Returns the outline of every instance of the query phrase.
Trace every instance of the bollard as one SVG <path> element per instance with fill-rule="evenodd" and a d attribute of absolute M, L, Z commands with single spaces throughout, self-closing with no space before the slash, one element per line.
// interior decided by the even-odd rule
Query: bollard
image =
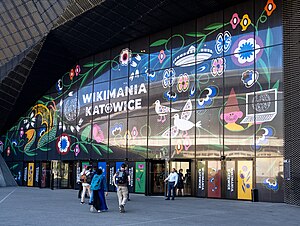
<path fill-rule="evenodd" d="M 256 188 L 254 188 L 250 191 L 252 191 L 252 202 L 258 202 L 258 189 Z"/>

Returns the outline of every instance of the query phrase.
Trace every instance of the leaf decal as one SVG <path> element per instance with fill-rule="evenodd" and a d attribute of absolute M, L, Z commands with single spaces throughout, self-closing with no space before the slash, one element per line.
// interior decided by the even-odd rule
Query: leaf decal
<path fill-rule="evenodd" d="M 189 32 L 191 33 L 187 33 L 186 36 L 193 37 L 202 37 L 206 36 L 206 35 L 200 32 Z"/>
<path fill-rule="evenodd" d="M 91 125 L 88 125 L 82 132 L 81 136 L 81 140 L 84 141 L 88 140 L 89 136 L 90 138 L 91 129 Z"/>
<path fill-rule="evenodd" d="M 223 23 L 214 23 L 210 25 L 203 29 L 206 30 L 217 30 L 223 27 Z"/>
<path fill-rule="evenodd" d="M 278 91 L 279 86 L 279 82 L 281 81 L 277 80 L 277 82 L 273 85 L 272 89 L 277 89 Z"/>
<path fill-rule="evenodd" d="M 45 96 L 41 97 L 47 100 L 51 100 L 50 101 L 54 100 L 54 98 L 50 96 Z"/>
<path fill-rule="evenodd" d="M 95 152 L 99 155 L 102 156 L 102 154 L 97 147 L 93 144 L 92 143 L 92 147 Z"/>
<path fill-rule="evenodd" d="M 197 50 L 195 54 L 195 55 L 199 52 L 200 52 L 201 49 L 203 45 L 206 38 L 207 37 L 203 37 L 199 44 L 198 45 Z"/>
<path fill-rule="evenodd" d="M 97 144 L 97 146 L 99 146 L 104 152 L 113 153 L 113 152 L 108 146 L 108 145 Z"/>
<path fill-rule="evenodd" d="M 258 63 L 261 67 L 261 68 L 264 72 L 264 74 L 266 77 L 269 84 L 270 84 L 270 76 L 269 71 L 264 61 L 260 58 L 258 61 Z"/>
<path fill-rule="evenodd" d="M 272 48 L 268 47 L 273 43 L 273 36 L 270 28 L 267 29 L 266 41 L 266 45 L 265 46 L 270 48 L 265 48 L 266 53 L 269 59 L 269 56 L 270 58 Z"/>
<path fill-rule="evenodd" d="M 159 40 L 158 40 L 151 44 L 150 47 L 154 47 L 163 45 L 169 41 L 166 39 L 161 39 Z"/>
<path fill-rule="evenodd" d="M 108 60 L 107 62 L 103 63 L 97 70 L 94 75 L 96 76 L 96 75 L 102 71 L 109 62 Z"/>
<path fill-rule="evenodd" d="M 89 153 L 86 147 L 84 147 L 86 146 L 81 143 L 79 143 L 79 144 L 81 148 L 85 153 L 89 154 Z"/>

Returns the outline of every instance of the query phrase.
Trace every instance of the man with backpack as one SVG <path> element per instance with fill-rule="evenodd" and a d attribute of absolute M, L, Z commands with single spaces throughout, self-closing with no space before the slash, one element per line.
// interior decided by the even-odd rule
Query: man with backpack
<path fill-rule="evenodd" d="M 128 195 L 128 182 L 130 181 L 130 177 L 126 170 L 125 171 L 126 165 L 124 164 L 122 164 L 120 170 L 115 173 L 113 177 L 113 182 L 114 184 L 117 188 L 117 193 L 119 205 L 120 214 L 125 212 L 125 208 L 124 208 L 126 204 Z"/>

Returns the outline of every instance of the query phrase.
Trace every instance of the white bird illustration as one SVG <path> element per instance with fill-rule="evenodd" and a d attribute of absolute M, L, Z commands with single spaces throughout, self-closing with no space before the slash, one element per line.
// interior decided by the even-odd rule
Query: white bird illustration
<path fill-rule="evenodd" d="M 167 113 L 174 112 L 178 112 L 180 111 L 169 107 L 168 107 L 161 105 L 159 100 L 157 100 L 154 102 L 155 108 L 155 112 L 161 117 L 156 121 L 164 123 L 166 121 L 166 117 Z"/>
<path fill-rule="evenodd" d="M 180 119 L 179 114 L 175 114 L 172 118 L 174 118 L 174 126 L 178 128 L 177 129 L 186 133 L 185 135 L 187 135 L 187 131 L 191 129 L 195 126 L 199 128 L 200 126 L 201 128 L 201 121 L 199 121 L 195 124 L 187 119 L 181 118 Z M 183 118 L 183 115 L 182 116 Z"/>

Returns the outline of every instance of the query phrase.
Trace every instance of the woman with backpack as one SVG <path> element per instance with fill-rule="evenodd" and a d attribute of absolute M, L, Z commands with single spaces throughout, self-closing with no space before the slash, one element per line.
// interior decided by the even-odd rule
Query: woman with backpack
<path fill-rule="evenodd" d="M 107 211 L 108 210 L 105 197 L 106 196 L 108 195 L 106 182 L 106 178 L 105 177 L 102 173 L 103 172 L 102 169 L 97 169 L 97 172 L 95 176 L 94 174 L 91 184 L 91 189 L 93 192 L 93 206 L 91 206 L 90 211 L 92 212 L 94 208 L 99 212 Z"/>

